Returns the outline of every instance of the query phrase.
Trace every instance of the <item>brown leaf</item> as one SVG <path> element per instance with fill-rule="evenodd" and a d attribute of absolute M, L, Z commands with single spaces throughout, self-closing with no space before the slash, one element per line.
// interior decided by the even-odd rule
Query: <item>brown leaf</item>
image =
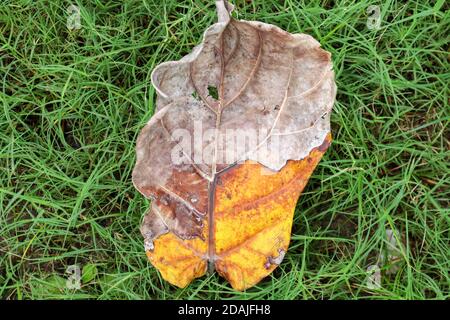
<path fill-rule="evenodd" d="M 152 200 L 152 206 L 141 228 L 148 257 L 168 281 L 179 286 L 185 286 L 194 278 L 205 274 L 207 262 L 229 280 L 235 289 L 242 290 L 253 285 L 273 270 L 281 261 L 287 250 L 295 204 L 310 175 L 331 141 L 329 115 L 334 102 L 336 90 L 330 54 L 322 49 L 317 41 L 305 34 L 290 34 L 275 26 L 253 21 L 238 21 L 229 16 L 233 6 L 223 1 L 216 1 L 219 21 L 206 30 L 202 43 L 181 60 L 162 63 L 153 71 L 152 81 L 158 94 L 156 113 L 140 133 L 136 146 L 137 160 L 133 173 L 133 183 L 141 193 Z"/>

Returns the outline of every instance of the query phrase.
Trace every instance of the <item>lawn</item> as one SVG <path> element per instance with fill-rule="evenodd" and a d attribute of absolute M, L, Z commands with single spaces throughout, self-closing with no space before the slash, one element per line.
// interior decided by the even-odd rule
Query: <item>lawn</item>
<path fill-rule="evenodd" d="M 149 202 L 132 187 L 131 174 L 135 161 L 135 141 L 140 130 L 153 114 L 156 95 L 150 81 L 151 70 L 160 62 L 179 59 L 200 42 L 203 31 L 216 20 L 214 1 L 136 0 L 49 1 L 45 0 L 2 0 L 0 13 L 0 298 L 8 299 L 322 299 L 449 299 L 450 235 L 450 160 L 449 53 L 450 15 L 445 1 L 370 1 L 366 0 L 318 1 L 236 0 L 237 18 L 274 24 L 293 33 L 306 33 L 315 37 L 332 54 L 338 91 L 331 119 L 334 141 L 315 171 L 297 205 L 290 247 L 283 262 L 272 275 L 245 292 L 234 292 L 225 280 L 214 274 L 200 278 L 182 290 L 166 283 L 146 259 L 139 227 Z M 381 270 L 381 283 L 369 285 L 367 269 L 376 264 Z M 371 25 L 375 12 L 366 12 L 369 5 L 379 5 L 381 25 Z M 72 4 L 80 9 L 80 26 L 68 8 Z M 79 289 L 73 272 L 80 267 L 81 279 Z M 395 254 L 386 235 L 392 229 Z M 382 259 L 390 252 L 395 259 Z"/>

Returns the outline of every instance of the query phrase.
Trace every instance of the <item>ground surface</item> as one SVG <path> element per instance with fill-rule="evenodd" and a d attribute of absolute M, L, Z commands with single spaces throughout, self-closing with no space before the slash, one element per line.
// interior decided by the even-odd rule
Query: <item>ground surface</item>
<path fill-rule="evenodd" d="M 241 298 L 246 299 L 349 299 L 449 298 L 449 120 L 448 87 L 449 77 L 448 37 L 450 33 L 448 5 L 441 1 L 351 1 L 237 1 L 238 18 L 275 24 L 291 32 L 303 32 L 314 36 L 333 55 L 338 91 L 332 122 L 334 141 L 316 170 L 297 206 L 290 249 L 280 267 L 256 287 L 241 293 L 235 292 L 217 274 L 203 277 L 184 289 L 175 288 L 161 279 L 157 271 L 147 262 L 138 228 L 148 203 L 131 185 L 131 172 L 135 160 L 134 147 L 137 134 L 153 113 L 155 93 L 149 79 L 153 67 L 163 61 L 178 59 L 189 52 L 200 40 L 203 30 L 216 20 L 213 1 L 138 0 L 114 1 L 74 1 L 81 9 L 81 29 L 69 31 L 67 25 L 69 1 L 5 0 L 0 8 L 0 296 L 9 299 L 41 298 L 160 299 L 174 298 L 213 299 Z M 380 261 L 380 254 L 387 248 L 386 229 L 396 230 L 400 250 L 395 267 Z M 67 267 L 79 265 L 83 272 L 80 290 L 67 288 Z M 366 268 L 378 263 L 382 271 L 381 288 L 368 288 Z M 381 11 L 380 29 L 367 28 L 368 6 L 378 4 Z"/>

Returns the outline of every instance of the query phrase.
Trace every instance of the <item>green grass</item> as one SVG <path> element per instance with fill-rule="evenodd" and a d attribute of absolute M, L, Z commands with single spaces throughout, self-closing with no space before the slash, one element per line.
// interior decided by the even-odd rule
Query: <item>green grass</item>
<path fill-rule="evenodd" d="M 246 292 L 234 292 L 226 281 L 215 274 L 198 279 L 185 289 L 178 289 L 165 282 L 147 260 L 138 226 L 149 203 L 132 187 L 131 173 L 135 160 L 134 147 L 138 132 L 153 114 L 155 94 L 150 82 L 150 72 L 160 62 L 177 59 L 188 53 L 200 40 L 203 31 L 216 20 L 214 1 L 106 0 L 79 1 L 3 0 L 0 10 L 0 297 L 7 299 L 61 298 L 130 299 L 358 299 L 449 299 L 450 225 L 449 127 L 450 113 L 448 92 L 449 74 L 449 6 L 442 1 L 370 1 L 366 0 L 328 1 L 251 1 L 237 0 L 238 18 L 272 23 L 292 32 L 304 32 L 313 36 L 333 55 L 338 93 L 332 117 L 334 142 L 320 163 L 298 203 L 290 248 L 281 266 L 269 277 Z M 367 267 L 376 263 L 380 252 L 386 248 L 385 228 L 396 229 L 402 246 L 397 272 L 389 273 L 389 265 L 382 265 L 382 289 L 368 289 L 366 285 Z M 76 264 L 84 269 L 81 290 L 65 288 L 67 266 Z M 81 29 L 70 31 L 66 28 L 67 8 L 72 2 L 81 8 Z M 366 28 L 367 6 L 380 4 L 382 19 L 379 31 Z"/>

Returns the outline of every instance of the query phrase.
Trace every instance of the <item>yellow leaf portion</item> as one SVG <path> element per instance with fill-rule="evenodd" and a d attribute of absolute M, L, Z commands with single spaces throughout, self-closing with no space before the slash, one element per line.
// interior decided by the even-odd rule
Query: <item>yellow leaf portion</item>
<path fill-rule="evenodd" d="M 330 133 L 322 145 L 312 150 L 306 158 L 298 161 L 290 161 L 278 172 L 270 172 L 259 164 L 249 161 L 225 171 L 217 180 L 214 198 L 213 229 L 213 238 L 215 267 L 221 276 L 225 277 L 235 290 L 244 290 L 254 285 L 273 271 L 281 261 L 289 246 L 294 211 L 298 198 L 309 178 L 331 141 Z M 206 274 L 208 254 L 208 223 L 205 222 L 203 234 L 204 239 L 183 240 L 171 233 L 160 236 L 154 243 L 154 250 L 146 252 L 152 264 L 160 271 L 163 278 L 176 286 L 185 287 L 194 279 Z"/>
<path fill-rule="evenodd" d="M 147 256 L 152 264 L 160 271 L 163 278 L 172 284 L 182 288 L 187 286 L 193 279 L 203 276 L 206 272 L 207 266 L 207 257 L 206 257 L 208 242 L 197 238 L 190 240 L 182 240 L 172 233 L 168 233 L 161 236 L 154 241 L 154 251 L 146 251 Z M 207 224 L 204 228 L 207 230 Z"/>

